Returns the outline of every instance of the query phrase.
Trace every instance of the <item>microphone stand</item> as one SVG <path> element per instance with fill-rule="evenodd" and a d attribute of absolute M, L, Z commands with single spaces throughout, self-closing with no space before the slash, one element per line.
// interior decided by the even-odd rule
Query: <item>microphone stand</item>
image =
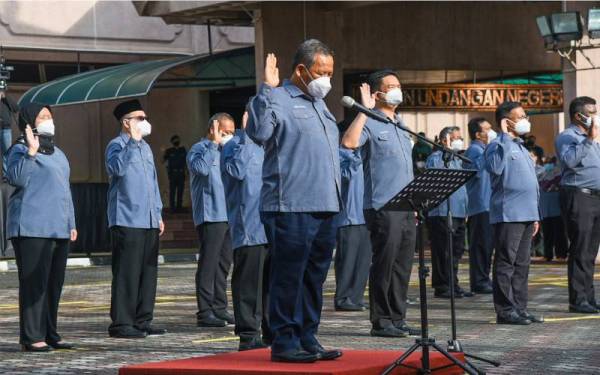
<path fill-rule="evenodd" d="M 453 257 L 452 250 L 452 235 L 453 231 L 451 218 L 449 197 L 446 204 L 448 209 L 447 218 L 447 223 L 449 231 L 449 238 L 448 242 L 449 246 L 450 278 L 451 312 L 452 338 L 448 342 L 448 352 L 460 352 L 464 353 L 466 365 L 479 375 L 484 375 L 485 372 L 474 365 L 466 358 L 469 358 L 487 363 L 497 367 L 501 366 L 500 362 L 480 357 L 464 352 L 461 343 L 457 340 L 455 307 L 454 302 L 455 298 L 454 283 Z M 467 163 L 471 163 L 471 160 L 465 156 L 409 129 L 405 126 L 387 117 L 359 105 L 351 105 L 350 107 L 370 117 L 383 122 L 391 124 L 407 133 L 428 144 L 435 150 L 442 151 L 445 168 L 448 169 L 450 160 L 457 158 Z M 347 107 L 347 105 L 342 99 L 342 104 Z"/>

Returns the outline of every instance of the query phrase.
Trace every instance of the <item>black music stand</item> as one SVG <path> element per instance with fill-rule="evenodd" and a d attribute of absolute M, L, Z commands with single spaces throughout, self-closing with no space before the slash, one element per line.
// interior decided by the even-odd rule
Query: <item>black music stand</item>
<path fill-rule="evenodd" d="M 430 367 L 429 351 L 431 346 L 470 375 L 477 375 L 478 371 L 467 364 L 462 363 L 435 342 L 435 338 L 429 337 L 428 329 L 426 279 L 429 273 L 429 268 L 425 266 L 424 255 L 424 229 L 425 221 L 424 212 L 439 205 L 477 173 L 471 170 L 443 169 L 427 169 L 387 203 L 382 209 L 393 211 L 416 211 L 419 224 L 419 277 L 421 320 L 421 336 L 406 352 L 383 371 L 381 375 L 388 375 L 398 366 L 404 366 L 425 374 L 450 367 L 453 365 L 446 365 L 432 369 Z M 422 351 L 421 369 L 403 363 L 410 355 L 420 347 Z"/>

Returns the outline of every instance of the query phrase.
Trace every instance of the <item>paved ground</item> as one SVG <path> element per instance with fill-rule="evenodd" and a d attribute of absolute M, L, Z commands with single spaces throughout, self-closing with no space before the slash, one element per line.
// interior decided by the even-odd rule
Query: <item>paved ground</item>
<path fill-rule="evenodd" d="M 0 374 L 42 373 L 47 374 L 115 374 L 120 366 L 140 362 L 182 358 L 235 350 L 238 344 L 231 327 L 216 329 L 200 329 L 195 326 L 194 263 L 180 263 L 162 265 L 159 274 L 159 283 L 155 323 L 170 330 L 169 335 L 133 341 L 109 339 L 105 331 L 109 323 L 110 267 L 101 266 L 68 270 L 59 318 L 59 327 L 65 339 L 78 343 L 78 350 L 35 354 L 19 352 L 18 339 L 17 281 L 15 271 L 0 273 Z M 530 311 L 537 313 L 544 313 L 547 323 L 525 327 L 499 326 L 493 323 L 495 318 L 489 294 L 457 300 L 458 330 L 460 340 L 468 352 L 501 361 L 501 368 L 482 366 L 491 374 L 600 374 L 600 315 L 586 316 L 567 313 L 566 264 L 540 264 L 532 266 L 530 281 Z M 414 342 L 414 338 L 394 339 L 371 338 L 367 312 L 347 313 L 334 312 L 332 301 L 334 281 L 332 270 L 326 286 L 326 300 L 320 334 L 323 345 L 349 348 L 406 349 Z M 444 347 L 448 338 L 450 317 L 448 301 L 430 298 L 429 312 L 431 332 Z M 412 305 L 408 312 L 410 324 L 418 324 L 419 305 Z M 418 291 L 415 268 L 411 285 L 411 297 L 417 299 Z M 462 264 L 461 283 L 468 286 L 466 267 Z"/>

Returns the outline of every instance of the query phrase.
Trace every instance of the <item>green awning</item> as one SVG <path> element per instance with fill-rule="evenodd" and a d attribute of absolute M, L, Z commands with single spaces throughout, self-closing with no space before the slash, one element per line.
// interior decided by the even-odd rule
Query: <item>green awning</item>
<path fill-rule="evenodd" d="M 156 85 L 157 88 L 192 87 L 207 89 L 218 89 L 236 87 L 255 86 L 254 47 L 248 47 L 210 55 L 199 55 L 133 63 L 115 66 L 86 72 L 65 77 L 33 87 L 20 98 L 19 102 L 20 106 L 33 102 L 54 106 L 67 105 L 144 96 Z"/>

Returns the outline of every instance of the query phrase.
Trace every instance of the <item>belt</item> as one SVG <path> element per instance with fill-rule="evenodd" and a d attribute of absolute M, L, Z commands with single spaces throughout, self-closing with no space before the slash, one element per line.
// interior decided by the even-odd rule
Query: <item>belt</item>
<path fill-rule="evenodd" d="M 575 190 L 585 194 L 594 196 L 599 197 L 600 197 L 600 190 L 597 190 L 585 188 L 571 187 L 567 187 L 567 189 Z"/>

